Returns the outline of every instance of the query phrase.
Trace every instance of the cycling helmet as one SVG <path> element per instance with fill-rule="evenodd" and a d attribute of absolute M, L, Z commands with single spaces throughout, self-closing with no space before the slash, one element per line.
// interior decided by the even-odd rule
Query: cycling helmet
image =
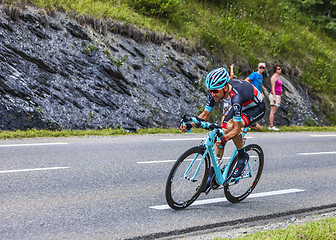
<path fill-rule="evenodd" d="M 223 87 L 229 82 L 230 78 L 227 70 L 223 67 L 212 70 L 208 75 L 207 75 L 205 80 L 205 84 L 207 88 L 212 90 L 224 88 Z"/>

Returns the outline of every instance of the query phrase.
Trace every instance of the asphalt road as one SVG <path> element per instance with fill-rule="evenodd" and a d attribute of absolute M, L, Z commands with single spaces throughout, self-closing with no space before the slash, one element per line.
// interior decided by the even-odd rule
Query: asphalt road
<path fill-rule="evenodd" d="M 215 199 L 212 203 L 195 204 L 182 211 L 177 211 L 167 208 L 164 194 L 166 179 L 175 159 L 188 148 L 198 144 L 204 135 L 200 134 L 98 137 L 7 140 L 0 141 L 0 203 L 0 239 L 101 239 L 156 238 L 195 230 L 236 223 L 240 221 L 255 221 L 278 215 L 336 204 L 336 133 L 248 133 L 247 143 L 257 143 L 263 148 L 265 155 L 265 165 L 261 179 L 252 195 L 241 203 L 234 204 L 225 201 L 223 190 L 212 191 L 207 195 L 202 194 L 198 200 Z M 227 152 L 233 147 L 228 145 Z"/>

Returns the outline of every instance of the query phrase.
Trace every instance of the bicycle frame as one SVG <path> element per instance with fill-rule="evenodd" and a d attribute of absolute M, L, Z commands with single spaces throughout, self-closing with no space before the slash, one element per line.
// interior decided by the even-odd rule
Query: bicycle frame
<path fill-rule="evenodd" d="M 229 170 L 231 165 L 234 160 L 234 158 L 237 153 L 237 148 L 235 148 L 228 163 L 225 167 L 223 174 L 222 172 L 219 165 L 214 149 L 214 142 L 216 135 L 216 130 L 213 130 L 209 132 L 205 142 L 204 143 L 205 151 L 193 177 L 191 178 L 187 177 L 187 174 L 195 162 L 197 158 L 199 155 L 197 154 L 187 169 L 184 175 L 185 178 L 193 182 L 207 154 L 209 154 L 211 159 L 212 165 L 213 165 L 216 176 L 217 183 L 221 184 L 219 185 L 224 185 L 224 184 L 228 179 Z M 237 181 L 244 178 L 250 177 L 251 173 L 248 175 L 250 176 L 245 176 L 236 178 L 234 179 L 230 179 L 229 183 L 235 181 Z M 245 136 L 249 128 L 247 127 L 243 129 L 242 138 L 244 139 Z M 249 164 L 248 163 L 249 172 L 251 172 Z"/>

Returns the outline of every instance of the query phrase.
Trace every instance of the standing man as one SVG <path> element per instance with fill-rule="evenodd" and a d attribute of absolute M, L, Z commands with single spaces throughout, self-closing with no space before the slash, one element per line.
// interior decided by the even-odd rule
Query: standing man
<path fill-rule="evenodd" d="M 265 71 L 266 65 L 265 63 L 259 63 L 258 66 L 258 71 L 252 73 L 244 80 L 250 82 L 252 84 L 258 89 L 261 94 L 262 92 L 263 99 L 264 97 L 264 95 L 262 91 L 263 73 Z"/>
<path fill-rule="evenodd" d="M 266 65 L 265 63 L 259 63 L 258 65 L 258 69 L 257 71 L 250 74 L 250 75 L 244 80 L 249 82 L 257 88 L 262 95 L 262 96 L 264 100 L 264 95 L 262 91 L 263 73 L 265 71 Z M 259 131 L 263 130 L 262 129 L 262 127 L 256 122 L 250 126 L 252 128 Z"/>
<path fill-rule="evenodd" d="M 262 96 L 264 100 L 264 95 L 262 91 L 263 73 L 265 70 L 266 64 L 264 63 L 259 63 L 258 66 L 258 71 L 256 72 L 251 73 L 245 80 L 245 81 L 249 82 L 257 88 L 262 95 Z M 256 121 L 255 123 L 251 125 L 251 128 L 256 130 L 261 131 L 262 129 L 262 128 Z"/>

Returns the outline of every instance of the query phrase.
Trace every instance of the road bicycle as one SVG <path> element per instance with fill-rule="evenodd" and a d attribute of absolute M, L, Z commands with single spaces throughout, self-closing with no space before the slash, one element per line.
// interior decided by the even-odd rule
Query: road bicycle
<path fill-rule="evenodd" d="M 257 184 L 262 173 L 264 162 L 264 156 L 262 148 L 256 144 L 249 144 L 244 148 L 250 157 L 241 176 L 236 178 L 231 176 L 235 168 L 238 158 L 237 149 L 235 148 L 228 162 L 219 162 L 214 149 L 215 143 L 224 133 L 222 129 L 218 125 L 208 122 L 198 120 L 197 118 L 184 116 L 182 124 L 189 130 L 191 129 L 191 122 L 195 123 L 197 127 L 201 127 L 209 131 L 202 144 L 191 148 L 184 152 L 177 160 L 173 166 L 169 174 L 166 185 L 166 199 L 169 206 L 174 209 L 178 210 L 183 209 L 189 206 L 200 196 L 208 178 L 210 169 L 212 163 L 215 173 L 211 181 L 209 191 L 212 190 L 224 189 L 224 193 L 228 201 L 235 203 L 242 201 L 253 191 Z M 245 127 L 243 131 L 242 136 L 244 140 L 249 127 Z"/>

